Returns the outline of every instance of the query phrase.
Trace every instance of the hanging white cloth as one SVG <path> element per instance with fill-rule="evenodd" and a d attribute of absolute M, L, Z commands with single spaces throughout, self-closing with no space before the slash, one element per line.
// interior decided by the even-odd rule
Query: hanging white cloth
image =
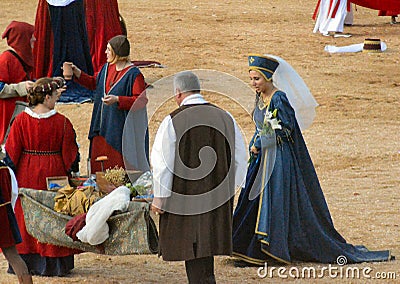
<path fill-rule="evenodd" d="M 120 186 L 104 197 L 100 200 L 93 204 L 89 209 L 86 216 L 86 225 L 75 235 L 83 242 L 88 243 L 92 245 L 97 245 L 103 243 L 109 236 L 109 227 L 107 221 L 114 211 L 118 210 L 124 212 L 128 209 L 129 204 L 130 200 L 130 190 L 124 186 Z"/>

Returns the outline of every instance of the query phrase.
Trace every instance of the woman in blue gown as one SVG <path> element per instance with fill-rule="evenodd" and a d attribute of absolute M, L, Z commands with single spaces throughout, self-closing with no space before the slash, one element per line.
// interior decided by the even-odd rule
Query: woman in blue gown
<path fill-rule="evenodd" d="M 364 247 L 350 245 L 335 229 L 321 188 L 299 126 L 307 124 L 301 115 L 298 116 L 291 104 L 286 93 L 276 87 L 272 81 L 274 73 L 278 73 L 282 64 L 289 65 L 279 57 L 259 55 L 249 55 L 249 73 L 251 82 L 256 91 L 256 100 L 253 118 L 256 129 L 249 146 L 250 158 L 245 186 L 240 194 L 233 221 L 233 251 L 235 256 L 249 264 L 263 265 L 267 261 L 272 259 L 285 263 L 296 261 L 305 261 L 327 263 L 335 263 L 337 259 L 345 257 L 346 263 L 356 263 L 370 261 L 385 261 L 391 259 L 389 251 L 369 251 Z M 306 85 L 291 67 L 291 71 L 300 78 L 301 83 Z M 299 113 L 306 113 L 300 106 Z M 294 104 L 299 100 L 292 97 Z"/>

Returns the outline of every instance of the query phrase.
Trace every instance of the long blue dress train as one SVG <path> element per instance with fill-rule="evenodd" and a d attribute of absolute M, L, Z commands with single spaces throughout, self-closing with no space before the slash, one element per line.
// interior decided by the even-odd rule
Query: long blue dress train
<path fill-rule="evenodd" d="M 361 246 L 354 246 L 348 243 L 335 229 L 315 170 L 299 127 L 293 110 L 284 92 L 278 91 L 273 94 L 270 104 L 265 107 L 256 106 L 253 115 L 253 119 L 256 125 L 256 131 L 250 143 L 261 149 L 260 154 L 252 156 L 248 169 L 245 186 L 242 190 L 234 213 L 233 226 L 233 254 L 244 261 L 255 264 L 262 264 L 271 258 L 286 263 L 294 261 L 305 261 L 325 263 L 335 263 L 338 257 L 346 257 L 348 263 L 354 263 L 376 261 L 385 261 L 391 258 L 389 251 L 370 251 Z M 269 139 L 263 139 L 263 130 L 266 114 L 271 116 L 272 112 L 282 128 L 273 130 L 273 139 L 277 143 L 264 143 Z M 253 199 L 254 190 L 260 193 Z"/>

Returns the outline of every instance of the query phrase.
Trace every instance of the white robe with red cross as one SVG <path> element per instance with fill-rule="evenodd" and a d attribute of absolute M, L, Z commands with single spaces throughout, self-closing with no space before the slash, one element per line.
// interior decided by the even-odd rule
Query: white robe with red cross
<path fill-rule="evenodd" d="M 346 0 L 319 0 L 317 4 L 316 11 L 318 11 L 318 15 L 313 32 L 315 33 L 318 32 L 325 35 L 329 34 L 329 32 L 343 32 L 343 29 L 346 17 L 349 13 L 350 16 L 351 8 L 350 3 Z M 316 14 L 314 12 L 314 20 Z M 352 25 L 352 19 L 350 23 Z M 346 24 L 348 23 L 346 20 Z"/>

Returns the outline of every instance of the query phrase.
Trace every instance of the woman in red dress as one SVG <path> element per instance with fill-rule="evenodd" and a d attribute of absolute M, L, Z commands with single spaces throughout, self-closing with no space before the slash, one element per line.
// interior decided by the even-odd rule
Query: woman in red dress
<path fill-rule="evenodd" d="M 132 64 L 129 57 L 130 51 L 130 44 L 126 36 L 120 35 L 114 37 L 108 42 L 106 52 L 107 62 L 96 76 L 90 76 L 73 64 L 72 69 L 77 82 L 92 90 L 96 90 L 89 134 L 90 144 L 89 156 L 91 164 L 91 173 L 102 171 L 101 163 L 95 161 L 98 156 L 107 156 L 108 160 L 104 161 L 103 168 L 123 167 L 128 170 L 138 170 L 145 171 L 149 170 L 148 155 L 148 137 L 147 128 L 148 124 L 146 107 L 147 101 L 145 90 L 146 84 L 143 76 L 139 69 Z M 124 144 L 124 126 L 128 129 L 127 143 Z"/>
<path fill-rule="evenodd" d="M 54 110 L 54 106 L 60 95 L 60 90 L 64 83 L 62 78 L 41 78 L 35 82 L 28 95 L 28 99 L 30 107 L 16 117 L 13 123 L 5 146 L 8 163 L 15 171 L 19 187 L 23 187 L 41 190 L 47 190 L 46 177 L 57 176 L 65 176 L 78 170 L 79 155 L 75 132 L 69 119 Z M 15 213 L 20 229 L 23 242 L 17 246 L 18 252 L 26 263 L 31 274 L 46 276 L 64 276 L 74 268 L 74 255 L 76 251 L 63 247 L 41 243 L 27 233 L 21 202 L 18 198 L 15 208 Z"/>
<path fill-rule="evenodd" d="M 2 39 L 7 38 L 7 43 L 10 48 L 9 50 L 3 52 L 0 56 L 0 86 L 3 83 L 7 84 L 18 83 L 31 79 L 33 68 L 33 59 L 32 50 L 34 39 L 33 35 L 34 27 L 28 23 L 22 22 L 12 21 L 8 26 L 2 35 Z M 26 101 L 26 97 L 12 97 L 14 98 L 0 99 L 0 143 L 2 143 L 10 122 L 15 106 L 15 101 Z"/>
<path fill-rule="evenodd" d="M 8 167 L 6 167 L 0 160 L 0 218 L 2 226 L 0 228 L 0 247 L 4 255 L 18 277 L 20 283 L 32 283 L 32 278 L 24 261 L 18 254 L 15 245 L 22 241 L 14 213 L 13 208 L 18 191 L 14 175 Z"/>

